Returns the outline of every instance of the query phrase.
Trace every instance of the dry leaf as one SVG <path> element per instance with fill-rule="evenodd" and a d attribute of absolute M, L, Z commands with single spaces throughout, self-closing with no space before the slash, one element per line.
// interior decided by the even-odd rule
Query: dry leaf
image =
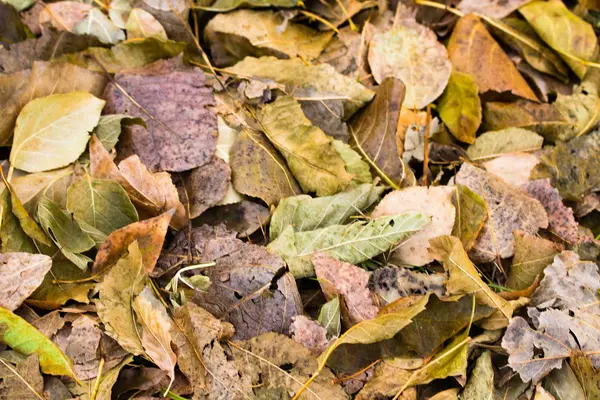
<path fill-rule="evenodd" d="M 533 151 L 541 149 L 543 141 L 543 137 L 531 131 L 518 128 L 509 128 L 499 131 L 487 132 L 479 136 L 471 146 L 467 149 L 467 153 L 472 160 L 477 161 L 492 158 L 511 153 Z"/>
<path fill-rule="evenodd" d="M 88 13 L 93 7 L 92 5 L 73 1 L 60 1 L 55 3 L 45 4 L 39 15 L 38 24 L 41 26 L 48 23 L 59 31 L 62 30 L 72 31 L 75 26 L 86 17 Z"/>
<path fill-rule="evenodd" d="M 484 106 L 484 128 L 488 131 L 498 131 L 513 127 L 531 130 L 546 137 L 551 130 L 556 130 L 560 131 L 573 126 L 573 123 L 561 113 L 556 103 L 550 104 L 544 103 L 540 104 L 525 100 L 508 103 L 498 102 L 487 102 Z"/>
<path fill-rule="evenodd" d="M 329 342 L 327 339 L 327 332 L 326 328 L 319 324 L 319 322 L 312 320 L 302 315 L 299 315 L 294 317 L 290 327 L 290 336 L 293 340 L 302 345 L 309 350 L 310 350 L 313 355 L 317 356 L 327 349 Z"/>
<path fill-rule="evenodd" d="M 452 230 L 452 235 L 460 239 L 466 252 L 470 251 L 484 226 L 486 220 L 488 216 L 488 212 L 486 204 L 480 196 L 465 185 L 457 184 L 456 189 L 452 196 L 452 202 L 456 210 L 455 224 Z"/>
<path fill-rule="evenodd" d="M 39 360 L 36 355 L 31 355 L 15 366 L 8 367 L 5 360 L 0 366 L 0 376 L 2 376 L 2 383 L 0 383 L 0 398 L 9 399 L 36 400 L 40 399 L 44 388 L 44 379 L 40 371 Z"/>
<path fill-rule="evenodd" d="M 451 133 L 459 140 L 466 143 L 472 144 L 475 140 L 476 133 L 482 120 L 482 116 L 481 103 L 479 98 L 477 85 L 470 75 L 457 72 L 453 72 L 450 77 L 447 87 L 438 102 L 438 109 L 440 117 L 447 126 Z"/>
<path fill-rule="evenodd" d="M 507 16 L 525 4 L 532 0 L 462 0 L 459 4 L 458 9 L 465 14 L 475 13 L 476 12 L 495 19 L 501 19 Z"/>
<path fill-rule="evenodd" d="M 16 253 L 5 253 L 0 255 L 0 274 L 3 285 L 0 291 L 0 306 L 1 306 L 13 311 L 40 286 L 45 276 L 50 270 L 52 266 L 52 259 L 46 255 L 40 254 Z"/>
<path fill-rule="evenodd" d="M 179 198 L 187 205 L 183 208 L 189 207 L 189 218 L 195 218 L 201 215 L 203 212 L 212 207 L 225 197 L 230 183 L 231 170 L 228 164 L 218 157 L 214 157 L 209 163 L 182 174 L 182 180 L 178 186 Z"/>
<path fill-rule="evenodd" d="M 445 290 L 444 283 L 447 279 L 447 275 L 434 273 L 428 274 L 411 270 L 407 268 L 392 266 L 380 267 L 373 271 L 369 279 L 369 289 L 387 304 L 391 303 L 402 297 L 421 295 L 431 292 L 435 293 L 440 297 L 445 295 Z"/>
<path fill-rule="evenodd" d="M 168 40 L 167 34 L 165 30 L 158 20 L 150 13 L 140 8 L 133 8 L 130 13 L 126 25 L 127 35 L 127 39 L 155 37 L 164 40 Z"/>
<path fill-rule="evenodd" d="M 539 155 L 519 152 L 502 155 L 494 159 L 481 163 L 485 170 L 501 178 L 506 182 L 516 187 L 520 187 L 527 184 L 532 171 L 539 162 Z"/>

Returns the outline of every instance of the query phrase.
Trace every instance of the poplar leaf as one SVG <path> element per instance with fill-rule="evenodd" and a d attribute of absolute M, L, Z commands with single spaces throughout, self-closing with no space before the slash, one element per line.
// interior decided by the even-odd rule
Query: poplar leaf
<path fill-rule="evenodd" d="M 482 111 L 476 83 L 470 75 L 457 72 L 453 72 L 450 77 L 448 84 L 438 103 L 438 111 L 441 119 L 445 123 L 452 134 L 459 140 L 466 143 L 474 143 L 477 130 L 482 120 Z"/>
<path fill-rule="evenodd" d="M 467 153 L 473 161 L 494 158 L 508 153 L 534 151 L 541 149 L 543 141 L 543 137 L 531 131 L 519 128 L 508 128 L 503 130 L 497 131 L 487 132 L 479 136 L 471 146 L 467 149 Z"/>

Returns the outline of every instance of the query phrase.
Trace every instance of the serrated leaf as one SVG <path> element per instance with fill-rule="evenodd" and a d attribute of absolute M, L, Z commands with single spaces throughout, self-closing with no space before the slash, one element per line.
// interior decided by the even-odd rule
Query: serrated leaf
<path fill-rule="evenodd" d="M 467 149 L 467 153 L 471 159 L 475 161 L 493 158 L 509 153 L 533 151 L 541 149 L 543 141 L 543 137 L 531 131 L 519 128 L 509 128 L 499 131 L 487 132 L 479 136 L 471 146 Z"/>
<path fill-rule="evenodd" d="M 92 8 L 88 13 L 85 19 L 80 22 L 73 28 L 72 32 L 77 34 L 84 35 L 84 34 L 97 37 L 101 42 L 109 44 L 115 44 L 125 39 L 125 35 L 124 32 L 115 26 L 110 19 L 97 8 Z"/>
<path fill-rule="evenodd" d="M 322 306 L 318 316 L 318 320 L 321 325 L 325 328 L 329 337 L 339 337 L 341 330 L 341 324 L 340 303 L 339 296 L 335 296 L 334 298 L 326 303 Z"/>
<path fill-rule="evenodd" d="M 476 83 L 470 75 L 457 72 L 453 72 L 450 77 L 448 84 L 438 103 L 438 111 L 441 119 L 445 123 L 452 134 L 459 140 L 466 143 L 472 144 L 475 140 L 476 133 L 482 120 L 482 111 Z"/>
<path fill-rule="evenodd" d="M 53 375 L 66 376 L 76 379 L 71 360 L 48 338 L 27 322 L 4 307 L 0 307 L 0 341 L 11 347 L 13 350 L 26 355 L 36 354 L 39 359 L 42 372 Z"/>
<path fill-rule="evenodd" d="M 71 185 L 67 191 L 67 210 L 74 215 L 75 219 L 83 222 L 99 231 L 105 237 L 114 231 L 138 220 L 138 214 L 128 195 L 121 185 L 115 181 L 95 179 L 86 174 L 83 178 Z"/>
<path fill-rule="evenodd" d="M 56 94 L 33 100 L 24 107 L 17 119 L 14 135 L 13 144 L 10 155 L 10 162 L 13 167 L 29 172 L 37 172 L 50 170 L 66 166 L 77 159 L 83 152 L 89 139 L 89 133 L 97 124 L 105 102 L 86 92 L 72 92 L 65 94 Z"/>
<path fill-rule="evenodd" d="M 288 166 L 303 189 L 308 192 L 316 192 L 317 196 L 332 195 L 342 190 L 351 182 L 352 176 L 346 172 L 344 162 L 333 146 L 332 139 L 325 134 L 322 130 L 315 126 L 304 116 L 300 104 L 291 96 L 280 97 L 274 102 L 266 105 L 260 112 L 258 118 L 266 135 L 287 161 Z"/>
<path fill-rule="evenodd" d="M 543 40 L 559 53 L 579 78 L 583 78 L 588 68 L 585 64 L 565 55 L 570 55 L 585 61 L 592 61 L 597 47 L 597 39 L 592 26 L 570 11 L 561 0 L 551 0 L 547 1 L 537 1 L 531 2 L 520 8 L 519 11 Z"/>
<path fill-rule="evenodd" d="M 324 228 L 311 231 L 294 233 L 292 227 L 288 226 L 277 239 L 269 244 L 268 248 L 278 254 L 286 261 L 291 272 L 296 278 L 314 276 L 314 271 L 311 260 L 315 253 L 320 252 L 342 261 L 352 264 L 357 264 L 383 253 L 391 248 L 401 240 L 425 226 L 431 220 L 425 214 L 416 212 L 409 212 L 393 217 L 381 217 L 368 222 L 356 222 L 350 225 L 334 225 Z"/>
<path fill-rule="evenodd" d="M 143 118 L 137 117 L 133 117 L 123 114 L 113 114 L 109 115 L 104 115 L 100 117 L 98 124 L 93 132 L 104 146 L 107 151 L 110 151 L 117 143 L 123 126 L 140 125 L 144 127 L 147 127 Z"/>
<path fill-rule="evenodd" d="M 452 231 L 452 235 L 460 239 L 465 250 L 468 251 L 472 248 L 487 219 L 487 207 L 481 196 L 464 185 L 456 184 L 456 190 L 453 194 L 452 200 L 456 210 L 455 223 Z"/>
<path fill-rule="evenodd" d="M 140 8 L 133 8 L 130 13 L 126 24 L 127 36 L 128 40 L 136 38 L 145 38 L 154 37 L 163 40 L 168 40 L 167 34 L 165 30 L 158 20 L 150 13 Z"/>

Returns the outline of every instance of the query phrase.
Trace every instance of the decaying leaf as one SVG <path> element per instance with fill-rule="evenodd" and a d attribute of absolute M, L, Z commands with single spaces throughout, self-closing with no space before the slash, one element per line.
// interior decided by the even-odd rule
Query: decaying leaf
<path fill-rule="evenodd" d="M 266 228 L 265 226 L 268 221 L 270 216 L 269 209 L 262 205 L 254 202 L 244 200 L 237 203 L 217 206 L 213 207 L 205 212 L 196 220 L 197 224 L 205 224 L 215 226 L 223 225 L 229 230 L 236 233 L 239 238 L 248 237 L 258 231 L 262 233 L 266 233 Z"/>
<path fill-rule="evenodd" d="M 436 293 L 440 296 L 445 296 L 445 290 L 444 283 L 447 279 L 447 275 L 434 273 L 430 274 L 414 271 L 404 267 L 386 266 L 377 269 L 373 271 L 369 279 L 369 287 L 370 291 L 377 295 L 385 304 L 389 304 L 402 297 L 418 295 L 424 295 L 430 292 Z"/>
<path fill-rule="evenodd" d="M 482 120 L 482 110 L 476 83 L 470 75 L 457 72 L 453 72 L 450 77 L 448 84 L 438 103 L 438 109 L 440 117 L 454 136 L 460 141 L 471 144 L 475 142 L 475 136 L 480 124 Z"/>
<path fill-rule="evenodd" d="M 34 354 L 27 357 L 24 361 L 20 362 L 15 366 L 10 366 L 3 360 L 0 366 L 0 375 L 2 378 L 2 382 L 0 385 L 0 397 L 8 399 L 15 398 L 28 400 L 41 398 L 44 387 L 44 379 L 40 372 L 40 366 L 38 357 Z"/>
<path fill-rule="evenodd" d="M 209 108 L 215 104 L 212 92 L 205 82 L 204 74 L 200 69 L 184 67 L 178 58 L 166 61 L 158 61 L 143 68 L 115 75 L 115 82 L 107 86 L 104 96 L 107 102 L 104 112 L 109 113 L 141 116 L 145 119 L 148 129 L 138 126 L 127 127 L 122 134 L 117 147 L 121 160 L 135 153 L 151 171 L 182 171 L 201 166 L 209 162 L 215 152 L 217 123 L 215 113 Z M 187 90 L 177 90 L 178 86 Z"/>
<path fill-rule="evenodd" d="M 429 217 L 422 213 L 416 212 L 409 212 L 393 217 L 382 217 L 367 222 L 356 222 L 350 225 L 335 225 L 311 231 L 294 233 L 293 227 L 289 226 L 267 248 L 282 256 L 295 277 L 309 277 L 314 275 L 311 259 L 314 254 L 321 252 L 340 260 L 352 264 L 358 264 L 386 251 L 405 238 L 421 229 L 430 222 Z"/>
<path fill-rule="evenodd" d="M 487 206 L 484 200 L 475 192 L 465 185 L 457 184 L 455 192 L 452 195 L 452 202 L 456 211 L 455 222 L 452 231 L 452 235 L 460 239 L 466 252 L 470 251 L 473 246 L 483 227 L 488 216 Z"/>
<path fill-rule="evenodd" d="M 214 64 L 219 67 L 232 65 L 248 56 L 264 56 L 269 55 L 281 58 L 289 58 L 300 57 L 304 59 L 316 59 L 330 40 L 333 32 L 318 32 L 304 25 L 286 21 L 282 15 L 269 11 L 238 10 L 230 13 L 224 13 L 218 14 L 208 22 L 204 31 L 204 38 L 210 45 L 211 54 Z"/>
<path fill-rule="evenodd" d="M 469 164 L 465 162 L 456 176 L 456 183 L 465 185 L 474 192 L 480 195 L 487 206 L 488 218 L 470 253 L 475 262 L 486 262 L 495 261 L 497 257 L 506 258 L 514 255 L 514 247 L 513 230 L 520 230 L 534 235 L 539 228 L 546 228 L 548 224 L 548 217 L 542 205 L 536 200 L 528 196 L 519 190 L 506 183 L 502 179 Z"/>
<path fill-rule="evenodd" d="M 431 222 L 413 235 L 392 253 L 391 258 L 396 263 L 413 266 L 423 266 L 433 261 L 433 257 L 429 253 L 429 239 L 443 235 L 449 235 L 452 231 L 455 221 L 455 208 L 451 201 L 453 190 L 449 187 L 410 187 L 387 194 L 377 206 L 371 215 L 372 219 L 377 217 L 398 215 L 408 211 L 421 212 L 430 216 Z"/>
<path fill-rule="evenodd" d="M 50 270 L 52 266 L 52 259 L 46 255 L 40 254 L 16 253 L 5 253 L 0 255 L 0 274 L 3 285 L 0 289 L 0 306 L 1 306 L 13 311 L 40 286 L 45 276 Z"/>
<path fill-rule="evenodd" d="M 398 391 L 402 386 L 411 377 L 411 371 L 394 366 L 389 360 L 384 360 L 376 365 L 374 375 L 365 385 L 357 395 L 357 400 L 364 400 L 376 398 L 380 396 L 389 397 L 396 395 Z M 408 389 L 398 399 L 405 400 L 410 400 L 416 398 L 416 389 Z"/>
<path fill-rule="evenodd" d="M 492 18 L 501 19 L 507 16 L 531 0 L 510 0 L 506 1 L 500 0 L 462 0 L 458 7 L 459 10 L 466 14 L 477 12 Z"/>
<path fill-rule="evenodd" d="M 374 34 L 369 47 L 368 59 L 373 76 L 378 83 L 382 83 L 384 78 L 392 76 L 401 80 L 407 89 L 404 99 L 405 107 L 411 109 L 422 109 L 442 94 L 448 82 L 452 70 L 452 66 L 448 58 L 448 52 L 429 28 L 413 22 L 396 26 L 386 32 Z"/>
<path fill-rule="evenodd" d="M 534 151 L 541 149 L 543 141 L 543 137 L 531 131 L 519 128 L 509 128 L 498 131 L 487 132 L 479 136 L 471 146 L 467 149 L 467 153 L 471 159 L 475 161 L 480 160 L 494 158 L 508 153 Z"/>
<path fill-rule="evenodd" d="M 471 14 L 461 18 L 457 23 L 451 36 L 448 46 L 448 53 L 454 70 L 471 75 L 474 79 L 479 89 L 480 93 L 484 94 L 489 91 L 500 93 L 507 92 L 530 100 L 537 101 L 535 94 L 496 41 L 491 36 L 477 16 Z"/>
<path fill-rule="evenodd" d="M 396 133 L 400 109 L 404 99 L 405 87 L 401 80 L 389 77 L 382 81 L 377 90 L 374 100 L 356 115 L 352 119 L 349 126 L 351 143 L 381 177 L 387 183 L 392 186 L 399 186 L 405 176 L 405 167 L 400 158 L 402 152 L 396 142 Z"/>
<path fill-rule="evenodd" d="M 204 211 L 217 204 L 226 196 L 230 181 L 231 171 L 228 164 L 218 157 L 214 157 L 209 163 L 182 174 L 182 184 L 178 186 L 179 198 L 186 202 L 184 208 L 189 207 L 189 218 L 195 218 L 201 215 Z"/>

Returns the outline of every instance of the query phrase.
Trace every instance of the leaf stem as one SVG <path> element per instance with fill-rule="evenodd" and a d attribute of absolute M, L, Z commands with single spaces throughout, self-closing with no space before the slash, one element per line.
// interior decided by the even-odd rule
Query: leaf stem
<path fill-rule="evenodd" d="M 95 400 L 97 396 L 100 384 L 101 383 L 102 373 L 104 367 L 105 361 L 104 357 L 101 357 L 100 360 L 98 370 L 98 375 L 97 375 L 95 383 L 90 396 L 90 400 Z"/>

